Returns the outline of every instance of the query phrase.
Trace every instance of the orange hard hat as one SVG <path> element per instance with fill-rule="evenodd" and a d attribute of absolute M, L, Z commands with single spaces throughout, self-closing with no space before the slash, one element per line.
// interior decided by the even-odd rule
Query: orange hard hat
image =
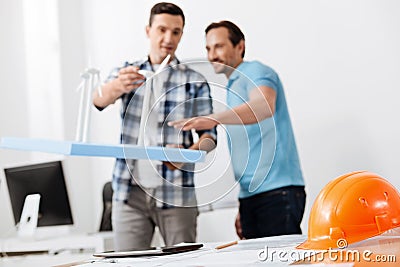
<path fill-rule="evenodd" d="M 328 183 L 319 194 L 316 199 L 311 210 L 308 227 L 308 240 L 296 247 L 302 249 L 315 249 L 344 248 L 349 244 L 363 240 L 380 234 L 386 231 L 400 226 L 400 194 L 388 181 L 374 173 L 361 171 L 350 173 L 343 175 Z"/>

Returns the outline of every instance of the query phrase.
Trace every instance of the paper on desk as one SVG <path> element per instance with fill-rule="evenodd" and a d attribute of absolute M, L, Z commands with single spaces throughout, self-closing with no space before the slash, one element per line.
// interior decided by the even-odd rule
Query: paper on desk
<path fill-rule="evenodd" d="M 239 240 L 238 244 L 241 246 L 246 247 L 254 246 L 259 245 L 265 246 L 266 245 L 271 248 L 288 247 L 294 247 L 303 242 L 307 239 L 307 236 L 303 235 L 282 235 L 280 236 L 276 236 L 260 238 L 245 240 Z"/>
<path fill-rule="evenodd" d="M 138 257 L 114 258 L 108 258 L 94 259 L 91 263 L 80 265 L 78 266 L 83 267 L 100 267 L 104 266 L 111 267 L 118 267 L 122 266 L 126 267 L 135 266 L 133 267 L 150 266 L 165 266 L 170 263 L 175 264 L 174 266 L 181 266 L 186 264 L 186 260 L 198 257 L 203 254 L 210 253 L 211 249 L 202 248 L 200 249 L 176 254 L 172 254 L 160 256 L 147 256 L 136 258 Z M 179 245 L 188 245 L 186 243 Z M 196 242 L 192 244 L 197 244 Z"/>
<path fill-rule="evenodd" d="M 75 267 L 143 267 L 141 266 L 145 267 L 154 266 L 153 264 L 148 264 L 151 262 L 148 260 L 142 259 L 142 261 L 139 260 L 141 259 L 135 259 L 134 263 L 133 261 L 128 262 L 126 261 L 117 261 L 101 262 L 97 261 L 80 265 L 75 265 Z"/>
<path fill-rule="evenodd" d="M 304 241 L 307 237 L 300 235 L 288 235 L 284 236 L 280 236 L 263 238 L 239 241 L 238 245 L 231 246 L 225 249 L 215 250 L 215 243 L 210 245 L 205 243 L 205 248 L 210 250 L 200 254 L 182 255 L 185 257 L 160 265 L 169 267 L 174 266 L 250 266 L 264 264 L 262 265 L 275 266 L 287 266 L 295 260 L 291 260 L 281 261 L 281 259 L 277 257 L 262 261 L 259 258 L 259 254 L 266 246 L 275 251 L 289 251 L 294 250 L 297 245 Z"/>
<path fill-rule="evenodd" d="M 224 256 L 235 259 L 235 254 L 240 255 L 244 251 L 259 263 L 261 263 L 276 266 L 286 266 L 289 264 L 299 260 L 304 259 L 304 250 L 297 250 L 295 247 L 306 240 L 306 236 L 302 235 L 284 235 L 282 236 L 277 236 L 253 239 L 245 240 L 240 240 L 237 245 L 233 245 L 222 249 L 216 250 L 220 253 L 232 253 L 232 255 L 225 254 Z M 306 256 L 317 253 L 314 251 L 307 251 Z"/>
<path fill-rule="evenodd" d="M 332 264 L 323 263 L 319 264 L 312 264 L 311 267 L 353 267 L 354 265 L 354 263 L 338 263 Z M 297 265 L 295 266 L 304 267 L 310 267 L 310 265 L 308 264 L 306 265 Z"/>
<path fill-rule="evenodd" d="M 205 244 L 205 247 L 198 250 L 180 254 L 169 255 L 157 257 L 132 258 L 110 259 L 106 259 L 98 260 L 93 264 L 79 265 L 82 267 L 124 267 L 161 266 L 165 267 L 180 266 L 241 266 L 260 266 L 258 265 L 279 267 L 282 266 L 289 266 L 294 260 L 289 257 L 283 258 L 276 253 L 287 253 L 293 251 L 305 251 L 294 249 L 297 245 L 305 240 L 305 236 L 295 235 L 287 235 L 289 236 L 270 237 L 243 241 L 236 245 L 225 249 L 215 250 L 215 244 Z M 260 260 L 260 252 L 264 249 L 267 244 L 270 253 L 268 258 L 264 260 Z M 353 266 L 352 263 L 339 264 L 334 266 L 347 267 Z M 312 267 L 331 266 L 331 264 L 313 264 Z M 274 251 L 274 257 L 271 256 Z"/>
<path fill-rule="evenodd" d="M 264 249 L 266 245 L 269 248 L 294 248 L 301 243 L 305 241 L 307 237 L 304 235 L 283 235 L 281 236 L 277 236 L 260 238 L 244 240 L 239 240 L 237 245 L 235 245 L 222 249 L 225 251 L 247 250 L 260 249 Z M 223 243 L 218 243 L 218 245 L 225 244 Z"/>

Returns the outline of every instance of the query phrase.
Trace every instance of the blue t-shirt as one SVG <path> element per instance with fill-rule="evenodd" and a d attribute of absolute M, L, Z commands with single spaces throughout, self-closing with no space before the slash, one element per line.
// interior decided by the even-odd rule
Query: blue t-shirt
<path fill-rule="evenodd" d="M 277 74 L 273 69 L 257 61 L 242 62 L 231 75 L 228 82 L 227 101 L 227 105 L 232 108 L 241 104 L 249 100 L 250 91 L 254 89 L 258 86 L 267 86 L 276 91 L 276 99 L 275 112 L 273 117 L 265 119 L 257 123 L 249 125 L 227 125 L 228 144 L 230 149 L 235 178 L 239 180 L 241 188 L 239 198 L 245 198 L 256 194 L 286 186 L 295 185 L 304 186 L 303 178 L 292 128 L 285 97 L 283 87 Z"/>

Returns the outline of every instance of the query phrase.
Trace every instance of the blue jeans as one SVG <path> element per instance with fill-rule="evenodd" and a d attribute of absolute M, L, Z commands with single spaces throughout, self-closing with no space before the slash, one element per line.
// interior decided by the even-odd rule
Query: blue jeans
<path fill-rule="evenodd" d="M 243 236 L 247 239 L 290 234 L 301 234 L 300 224 L 304 213 L 306 195 L 303 186 L 289 186 L 265 192 L 246 198 L 239 199 L 240 205 L 239 210 Z"/>

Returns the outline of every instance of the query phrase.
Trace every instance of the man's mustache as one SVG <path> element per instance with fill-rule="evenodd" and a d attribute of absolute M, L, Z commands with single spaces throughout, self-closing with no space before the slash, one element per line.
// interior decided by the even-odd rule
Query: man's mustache
<path fill-rule="evenodd" d="M 210 61 L 212 62 L 210 63 L 213 63 L 224 64 L 222 60 L 218 59 L 214 59 Z"/>

